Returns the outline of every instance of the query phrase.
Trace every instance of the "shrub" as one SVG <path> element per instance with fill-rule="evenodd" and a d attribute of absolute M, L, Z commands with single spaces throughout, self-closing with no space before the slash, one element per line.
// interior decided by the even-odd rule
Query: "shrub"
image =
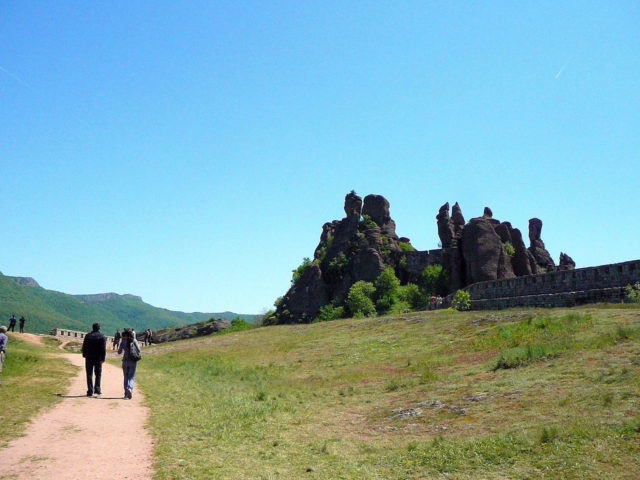
<path fill-rule="evenodd" d="M 400 286 L 400 282 L 396 276 L 393 267 L 386 267 L 378 277 L 374 283 L 375 290 L 376 308 L 378 312 L 383 313 L 389 311 L 393 305 L 398 301 L 398 293 Z"/>
<path fill-rule="evenodd" d="M 447 271 L 439 264 L 435 264 L 427 267 L 423 270 L 421 277 L 421 285 L 427 295 L 435 295 L 446 296 L 448 293 L 448 288 L 449 276 Z"/>
<path fill-rule="evenodd" d="M 302 262 L 296 269 L 292 270 L 292 274 L 291 285 L 295 285 L 300 278 L 301 278 L 304 273 L 306 269 L 312 262 L 310 258 L 306 257 L 304 257 Z"/>
<path fill-rule="evenodd" d="M 375 287 L 371 282 L 357 281 L 351 288 L 347 296 L 346 305 L 353 317 L 371 316 L 375 315 L 376 311 L 372 298 L 375 292 Z"/>
<path fill-rule="evenodd" d="M 400 286 L 400 282 L 396 276 L 393 268 L 387 266 L 374 282 L 375 292 L 376 298 L 388 297 L 392 298 L 396 297 Z"/>
<path fill-rule="evenodd" d="M 463 290 L 458 290 L 454 296 L 452 301 L 452 305 L 456 310 L 463 311 L 469 310 L 471 305 L 471 298 L 469 293 Z"/>
<path fill-rule="evenodd" d="M 549 347 L 543 344 L 535 344 L 524 347 L 518 347 L 512 348 L 500 354 L 493 367 L 494 371 L 501 369 L 509 369 L 516 368 L 528 365 L 535 361 L 556 356 L 557 354 L 552 352 Z"/>
<path fill-rule="evenodd" d="M 373 229 L 375 228 L 379 228 L 375 221 L 368 215 L 363 215 L 362 218 L 359 223 L 359 229 L 364 231 L 365 230 Z"/>
<path fill-rule="evenodd" d="M 335 306 L 331 304 L 327 304 L 322 307 L 321 308 L 318 315 L 314 321 L 315 322 L 321 322 L 333 320 L 345 317 L 344 316 L 344 308 L 341 306 Z"/>
<path fill-rule="evenodd" d="M 625 288 L 625 298 L 628 303 L 640 303 L 640 283 L 636 283 L 634 286 L 630 285 Z"/>
<path fill-rule="evenodd" d="M 403 302 L 407 303 L 411 309 L 418 310 L 427 307 L 429 300 L 428 295 L 425 295 L 417 285 L 411 283 L 400 287 L 398 291 L 398 299 Z"/>
<path fill-rule="evenodd" d="M 241 317 L 237 317 L 231 321 L 231 328 L 227 329 L 226 332 L 232 332 L 248 330 L 254 328 L 254 325 L 248 322 L 242 318 Z"/>
<path fill-rule="evenodd" d="M 403 242 L 399 242 L 399 247 L 401 251 L 406 252 L 413 252 L 417 250 L 409 243 Z"/>
<path fill-rule="evenodd" d="M 328 272 L 333 275 L 341 278 L 346 270 L 349 262 L 347 258 L 343 252 L 340 252 L 329 262 L 328 267 Z"/>
<path fill-rule="evenodd" d="M 509 242 L 507 241 L 504 245 L 505 252 L 510 256 L 508 257 L 514 257 L 515 253 L 515 249 L 513 245 Z"/>
<path fill-rule="evenodd" d="M 411 306 L 408 302 L 400 300 L 397 300 L 391 307 L 388 312 L 388 313 L 393 314 L 402 314 L 407 312 L 413 310 Z"/>

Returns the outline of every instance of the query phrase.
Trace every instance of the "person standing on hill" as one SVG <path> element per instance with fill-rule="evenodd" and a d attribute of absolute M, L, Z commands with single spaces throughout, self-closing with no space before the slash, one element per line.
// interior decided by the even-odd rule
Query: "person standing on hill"
<path fill-rule="evenodd" d="M 21 316 L 20 320 L 19 321 L 19 329 L 21 334 L 24 333 L 24 327 L 26 320 L 24 316 Z"/>
<path fill-rule="evenodd" d="M 0 375 L 2 372 L 5 359 L 5 355 L 6 347 L 8 343 L 8 338 L 6 334 L 7 330 L 7 326 L 0 326 Z"/>
<path fill-rule="evenodd" d="M 12 315 L 9 321 L 9 331 L 15 331 L 16 320 L 15 315 Z"/>
<path fill-rule="evenodd" d="M 135 337 L 135 332 L 131 329 L 126 328 L 123 332 L 120 346 L 118 350 L 118 354 L 123 353 L 122 365 L 124 380 L 124 399 L 132 399 L 132 393 L 134 386 L 134 380 L 137 366 L 137 362 L 140 358 L 140 347 Z"/>
<path fill-rule="evenodd" d="M 101 395 L 101 383 L 102 365 L 106 357 L 106 337 L 100 331 L 100 323 L 94 323 L 92 327 L 92 332 L 86 333 L 83 343 L 82 350 L 82 354 L 85 359 L 85 364 L 87 383 L 87 396 L 90 397 L 94 394 Z M 92 380 L 95 372 L 95 382 Z"/>

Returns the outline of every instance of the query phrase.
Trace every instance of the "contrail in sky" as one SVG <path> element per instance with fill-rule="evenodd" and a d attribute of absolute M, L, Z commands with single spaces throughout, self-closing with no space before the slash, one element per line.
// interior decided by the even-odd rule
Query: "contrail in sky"
<path fill-rule="evenodd" d="M 0 66 L 0 70 L 24 86 L 29 87 L 27 88 L 32 88 L 30 85 L 17 76 L 11 72 Z"/>
<path fill-rule="evenodd" d="M 565 69 L 568 64 L 568 62 L 565 62 L 565 63 L 557 73 L 555 76 L 555 79 L 558 79 L 561 75 Z"/>

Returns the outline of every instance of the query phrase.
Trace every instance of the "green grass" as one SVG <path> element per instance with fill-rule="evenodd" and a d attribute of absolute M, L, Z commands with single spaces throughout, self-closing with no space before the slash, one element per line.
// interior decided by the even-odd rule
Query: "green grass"
<path fill-rule="evenodd" d="M 147 397 L 156 444 L 157 479 L 278 478 L 335 479 L 500 478 L 633 478 L 640 467 L 640 422 L 637 417 L 640 391 L 640 308 L 616 308 L 597 307 L 557 310 L 512 310 L 501 312 L 426 312 L 396 316 L 262 328 L 158 346 L 147 350 L 136 377 Z M 508 363 L 496 369 L 501 357 Z"/>
<path fill-rule="evenodd" d="M 9 333 L 10 337 L 3 371 L 0 375 L 2 382 L 0 386 L 0 403 L 2 411 L 0 418 L 0 447 L 23 432 L 27 422 L 43 409 L 50 406 L 59 401 L 58 393 L 63 393 L 68 384 L 69 378 L 76 374 L 77 369 L 59 355 L 57 348 L 58 341 L 46 342 L 46 346 L 36 346 L 20 340 L 19 335 Z"/>

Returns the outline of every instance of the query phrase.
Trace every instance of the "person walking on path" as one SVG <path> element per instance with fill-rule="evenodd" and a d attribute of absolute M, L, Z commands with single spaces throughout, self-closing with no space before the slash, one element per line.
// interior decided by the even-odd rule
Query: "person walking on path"
<path fill-rule="evenodd" d="M 24 327 L 26 320 L 24 316 L 21 316 L 20 320 L 19 321 L 19 329 L 21 334 L 24 333 Z"/>
<path fill-rule="evenodd" d="M 94 323 L 92 327 L 92 331 L 85 335 L 82 348 L 82 355 L 85 359 L 85 365 L 87 385 L 87 396 L 90 397 L 94 394 L 101 395 L 101 387 L 102 365 L 106 357 L 106 337 L 100 331 L 100 323 Z M 95 382 L 92 380 L 95 372 Z"/>
<path fill-rule="evenodd" d="M 8 338 L 6 334 L 7 330 L 7 326 L 0 326 L 0 375 L 2 372 L 5 359 L 5 355 L 6 347 L 8 343 Z"/>
<path fill-rule="evenodd" d="M 123 353 L 122 365 L 124 380 L 124 399 L 132 399 L 132 393 L 134 386 L 134 382 L 137 364 L 137 362 L 140 358 L 140 347 L 135 337 L 135 332 L 131 329 L 124 329 L 120 346 L 118 350 L 118 354 Z"/>
<path fill-rule="evenodd" d="M 151 345 L 152 336 L 152 332 L 151 329 L 146 329 L 145 332 L 144 341 L 144 345 L 147 346 Z"/>
<path fill-rule="evenodd" d="M 15 331 L 16 320 L 15 315 L 12 315 L 9 321 L 9 331 Z"/>
<path fill-rule="evenodd" d="M 121 338 L 121 334 L 118 328 L 113 338 L 113 345 L 112 349 L 115 350 L 119 347 L 120 342 Z"/>

